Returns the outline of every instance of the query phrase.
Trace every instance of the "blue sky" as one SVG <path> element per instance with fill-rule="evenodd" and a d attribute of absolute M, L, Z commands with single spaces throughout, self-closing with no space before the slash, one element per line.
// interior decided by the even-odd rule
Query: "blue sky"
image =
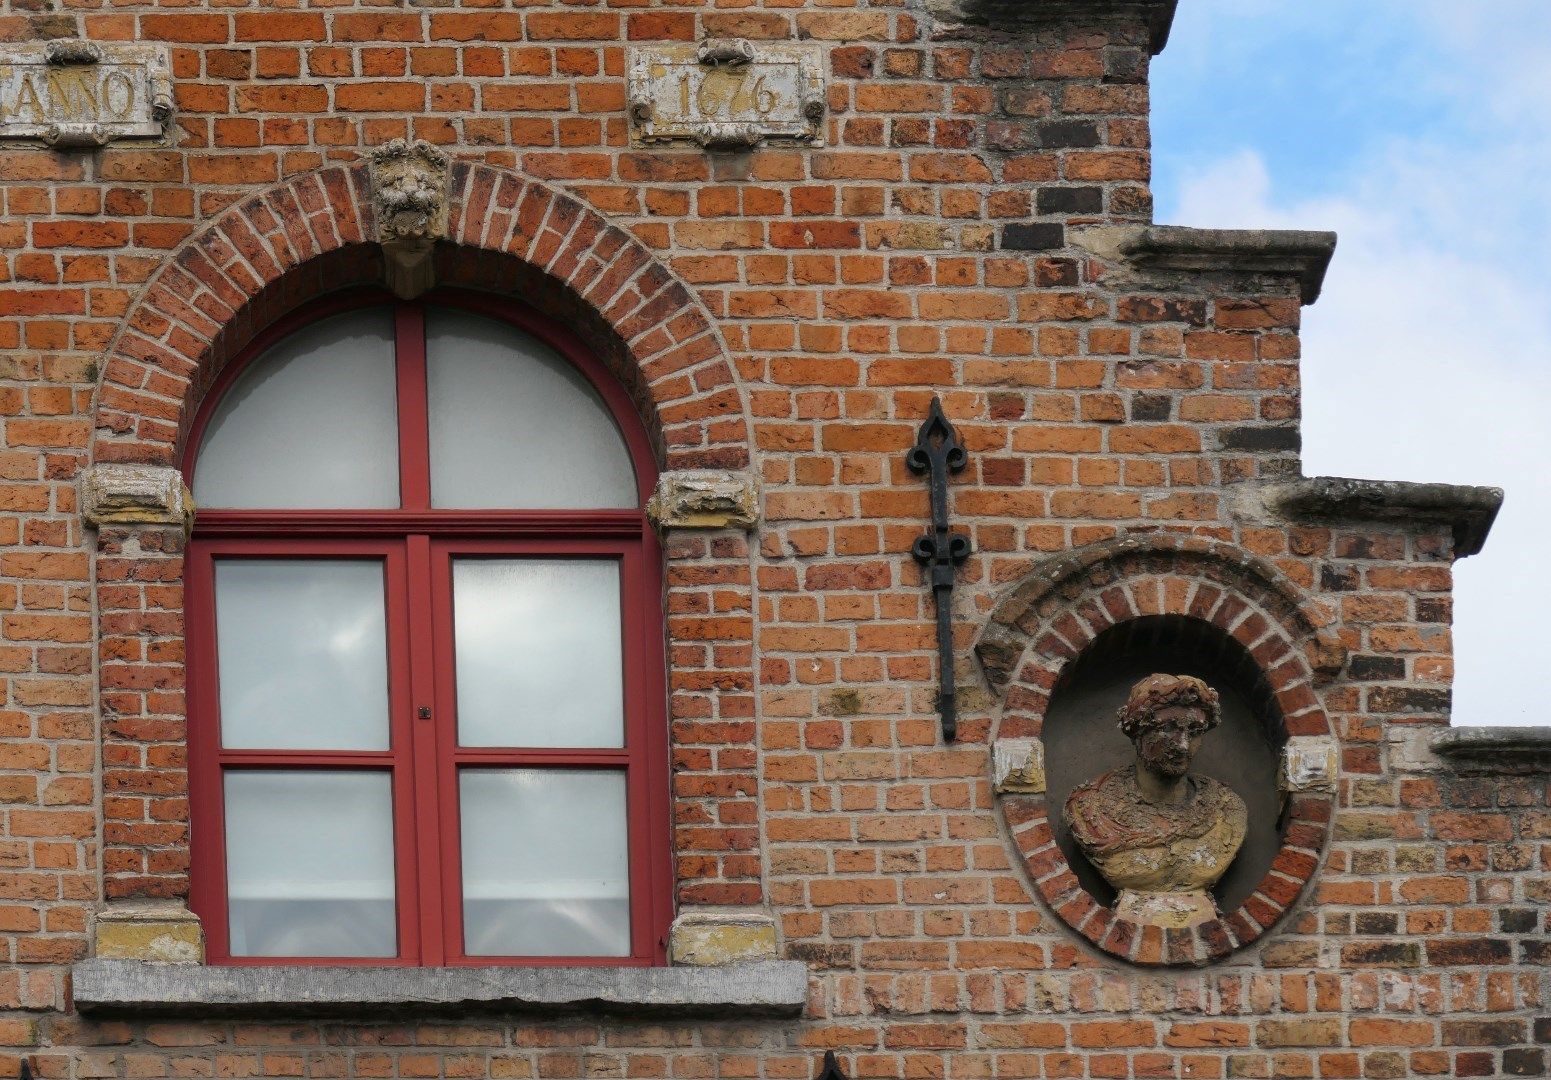
<path fill-rule="evenodd" d="M 1161 222 L 1206 227 L 1334 228 L 1341 236 L 1323 295 L 1304 318 L 1304 453 L 1306 474 L 1498 485 L 1509 495 L 1484 552 L 1457 565 L 1455 724 L 1551 724 L 1530 684 L 1551 656 L 1538 646 L 1551 600 L 1551 418 L 1551 146 L 1551 0 L 1181 0 L 1170 43 L 1153 68 L 1156 218 Z"/>

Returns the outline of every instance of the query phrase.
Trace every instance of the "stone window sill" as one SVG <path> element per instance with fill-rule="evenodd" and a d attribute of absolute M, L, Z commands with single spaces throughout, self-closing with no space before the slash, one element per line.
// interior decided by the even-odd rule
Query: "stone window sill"
<path fill-rule="evenodd" d="M 768 961 L 712 967 L 479 967 L 441 968 L 282 966 L 218 967 L 92 958 L 73 967 L 72 979 L 75 1008 L 87 1014 L 380 1015 L 398 1010 L 416 1013 L 487 1011 L 543 1013 L 597 1012 L 636 1016 L 772 1016 L 801 1014 L 807 995 L 807 966 L 798 961 Z"/>

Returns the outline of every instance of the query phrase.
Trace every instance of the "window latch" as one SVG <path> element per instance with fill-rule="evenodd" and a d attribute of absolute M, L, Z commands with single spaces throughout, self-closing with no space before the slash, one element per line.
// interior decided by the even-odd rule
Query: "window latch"
<path fill-rule="evenodd" d="M 428 720 L 432 718 L 432 711 L 430 706 L 420 706 L 418 709 L 418 715 L 419 719 Z"/>

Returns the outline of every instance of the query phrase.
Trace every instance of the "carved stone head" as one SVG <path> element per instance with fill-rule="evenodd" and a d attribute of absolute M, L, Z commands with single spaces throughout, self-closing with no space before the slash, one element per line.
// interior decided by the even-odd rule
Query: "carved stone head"
<path fill-rule="evenodd" d="M 1199 678 L 1154 674 L 1137 683 L 1118 713 L 1119 727 L 1135 746 L 1139 765 L 1155 775 L 1168 780 L 1178 779 L 1187 773 L 1204 735 L 1220 723 L 1220 706 L 1218 693 Z"/>

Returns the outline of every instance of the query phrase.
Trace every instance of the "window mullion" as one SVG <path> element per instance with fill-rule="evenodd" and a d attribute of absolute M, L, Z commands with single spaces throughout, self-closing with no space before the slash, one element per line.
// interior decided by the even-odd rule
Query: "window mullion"
<path fill-rule="evenodd" d="M 413 534 L 407 537 L 409 594 L 410 716 L 415 831 L 412 839 L 417 876 L 420 962 L 427 965 L 443 965 L 447 960 L 444 925 L 442 810 L 439 790 L 444 769 L 438 729 L 443 722 L 436 710 L 434 618 L 432 600 L 434 565 L 429 535 Z"/>
<path fill-rule="evenodd" d="M 407 510 L 424 510 L 430 507 L 429 424 L 424 308 L 416 303 L 403 303 L 395 307 L 395 331 L 398 425 L 401 489 L 401 508 Z"/>

